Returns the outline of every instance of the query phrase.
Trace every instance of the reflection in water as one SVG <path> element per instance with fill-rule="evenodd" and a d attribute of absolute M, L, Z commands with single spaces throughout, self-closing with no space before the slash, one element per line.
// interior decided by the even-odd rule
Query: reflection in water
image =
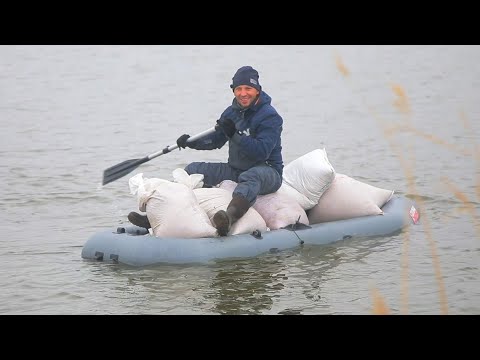
<path fill-rule="evenodd" d="M 205 296 L 208 302 L 213 304 L 215 313 L 224 314 L 293 314 L 316 313 L 331 313 L 332 302 L 322 295 L 323 281 L 330 280 L 336 276 L 332 270 L 338 266 L 346 264 L 355 264 L 374 252 L 385 250 L 388 239 L 382 238 L 359 238 L 342 241 L 328 246 L 308 246 L 274 255 L 270 254 L 251 259 L 220 261 L 213 266 L 216 273 Z M 281 300 L 287 288 L 290 298 L 295 297 L 295 306 L 282 304 Z"/>
<path fill-rule="evenodd" d="M 326 246 L 310 245 L 274 254 L 269 254 L 253 258 L 217 261 L 210 264 L 170 265 L 165 264 L 139 268 L 119 264 L 83 262 L 90 275 L 82 279 L 82 296 L 88 297 L 96 306 L 78 310 L 83 313 L 118 314 L 319 314 L 348 313 L 352 303 L 361 299 L 368 307 L 371 303 L 368 290 L 364 288 L 365 279 L 371 279 L 371 271 L 383 272 L 385 263 L 376 264 L 366 258 L 382 252 L 400 251 L 401 239 L 401 235 L 388 238 L 356 238 L 345 240 Z M 351 277 L 364 279 L 355 287 L 350 287 Z"/>
<path fill-rule="evenodd" d="M 271 255 L 256 258 L 241 260 L 219 261 L 215 266 L 217 273 L 211 284 L 211 289 L 206 296 L 211 300 L 214 305 L 216 312 L 220 314 L 260 314 L 262 311 L 271 309 L 273 302 L 276 293 L 284 288 L 283 282 L 285 278 L 285 259 L 280 256 Z"/>
<path fill-rule="evenodd" d="M 274 313 L 283 314 L 334 314 L 349 313 L 342 308 L 350 303 L 364 297 L 366 289 L 361 286 L 353 288 L 349 285 L 352 277 L 362 277 L 362 266 L 358 265 L 366 263 L 369 256 L 375 253 L 382 252 L 392 247 L 398 247 L 399 242 L 395 242 L 393 238 L 388 239 L 380 238 L 355 238 L 341 241 L 333 244 L 322 246 L 311 245 L 305 246 L 297 252 L 296 256 L 291 258 L 285 271 L 286 275 L 284 285 L 289 291 L 289 297 L 295 299 L 294 303 L 277 304 Z M 368 274 L 364 274 L 363 279 L 370 279 Z"/>

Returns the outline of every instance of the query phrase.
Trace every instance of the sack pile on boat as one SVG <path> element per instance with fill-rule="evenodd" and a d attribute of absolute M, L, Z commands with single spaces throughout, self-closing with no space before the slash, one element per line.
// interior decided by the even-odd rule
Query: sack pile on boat
<path fill-rule="evenodd" d="M 228 235 L 251 233 L 257 230 L 263 231 L 276 230 L 297 223 L 308 225 L 369 215 L 383 215 L 381 208 L 393 195 L 394 191 L 381 188 L 362 182 L 344 174 L 337 173 L 329 161 L 325 149 L 316 149 L 284 165 L 282 186 L 277 192 L 265 195 L 259 195 L 255 203 L 244 216 L 234 223 Z M 151 225 L 150 234 L 161 237 L 198 238 L 219 236 L 211 221 L 217 210 L 225 210 L 230 202 L 236 183 L 227 179 L 215 187 L 203 189 L 203 175 L 199 174 L 188 175 L 183 169 L 179 168 L 172 172 L 173 181 L 156 178 L 147 178 L 141 173 L 129 178 L 130 193 L 137 196 L 139 210 L 146 213 Z"/>

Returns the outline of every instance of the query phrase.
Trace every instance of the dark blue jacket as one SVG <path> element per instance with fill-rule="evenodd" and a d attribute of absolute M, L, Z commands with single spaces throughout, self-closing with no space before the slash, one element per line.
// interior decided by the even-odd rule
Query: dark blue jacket
<path fill-rule="evenodd" d="M 234 98 L 231 105 L 225 109 L 220 118 L 220 123 L 226 118 L 232 119 L 236 125 L 237 131 L 229 142 L 229 155 L 228 162 L 232 167 L 242 170 L 246 170 L 254 166 L 266 163 L 275 169 L 282 176 L 284 167 L 282 155 L 281 135 L 283 128 L 283 119 L 271 104 L 271 97 L 263 91 L 261 91 L 258 103 L 246 109 L 242 109 Z M 199 150 L 209 150 L 222 148 L 229 139 L 221 130 L 217 130 L 212 134 L 204 138 L 189 143 L 189 147 Z"/>

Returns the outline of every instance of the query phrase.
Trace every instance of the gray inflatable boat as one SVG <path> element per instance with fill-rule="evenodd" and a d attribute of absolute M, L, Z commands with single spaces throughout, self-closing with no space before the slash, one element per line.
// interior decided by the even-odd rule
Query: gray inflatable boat
<path fill-rule="evenodd" d="M 303 244 L 323 245 L 354 237 L 386 236 L 398 233 L 405 227 L 418 222 L 419 213 L 414 201 L 403 196 L 394 196 L 381 208 L 385 214 L 359 217 L 350 219 L 315 224 L 307 226 L 299 223 L 277 230 L 263 232 L 257 231 L 250 234 L 244 234 L 225 237 L 203 238 L 161 238 L 150 235 L 146 229 L 131 225 L 100 231 L 87 240 L 82 250 L 82 258 L 90 260 L 119 263 L 135 266 L 142 266 L 165 263 L 179 264 L 194 263 L 205 263 L 219 259 L 252 257 L 271 252 L 276 252 L 297 247 Z"/>

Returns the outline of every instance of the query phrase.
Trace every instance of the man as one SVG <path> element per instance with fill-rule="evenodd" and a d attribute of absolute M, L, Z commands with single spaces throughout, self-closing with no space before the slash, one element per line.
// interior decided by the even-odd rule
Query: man
<path fill-rule="evenodd" d="M 195 141 L 187 142 L 189 135 L 185 134 L 177 138 L 177 145 L 181 148 L 187 147 L 198 150 L 210 150 L 222 148 L 228 141 L 229 145 L 229 155 L 227 163 L 217 163 L 193 162 L 186 166 L 185 171 L 189 174 L 204 174 L 204 186 L 209 187 L 214 186 L 225 180 L 231 180 L 238 183 L 232 194 L 232 199 L 228 206 L 226 211 L 221 210 L 216 213 L 212 220 L 220 236 L 226 236 L 232 225 L 242 217 L 255 202 L 258 196 L 275 192 L 279 189 L 282 183 L 283 166 L 281 135 L 283 128 L 283 119 L 271 104 L 271 97 L 261 88 L 258 72 L 250 66 L 243 66 L 237 70 L 230 85 L 235 97 L 230 105 L 224 110 L 216 124 L 216 131 L 212 134 Z M 144 216 L 131 212 L 128 217 L 131 222 L 136 225 L 149 228 L 148 219 Z"/>

